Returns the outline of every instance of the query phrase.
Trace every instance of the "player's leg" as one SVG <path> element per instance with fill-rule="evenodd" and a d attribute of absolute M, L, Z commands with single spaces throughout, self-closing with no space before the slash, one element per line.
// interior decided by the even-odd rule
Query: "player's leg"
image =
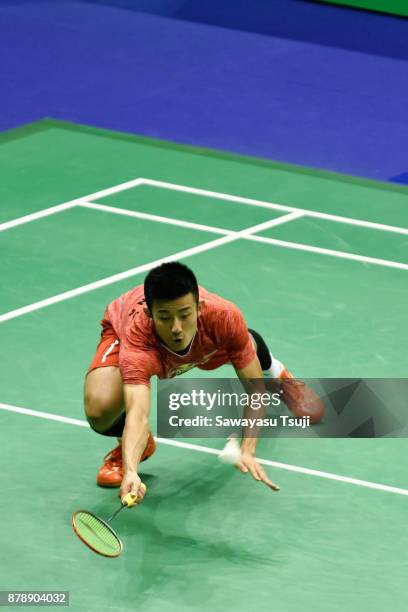
<path fill-rule="evenodd" d="M 294 413 L 296 417 L 309 416 L 311 422 L 319 422 L 323 416 L 324 412 L 324 407 L 322 402 L 312 390 L 306 384 L 301 381 L 296 379 L 290 372 L 270 351 L 261 335 L 254 330 L 249 329 L 263 372 L 267 388 L 273 392 L 280 391 L 283 400 L 290 410 Z"/>
<path fill-rule="evenodd" d="M 119 368 L 114 366 L 99 367 L 89 372 L 86 376 L 84 390 L 84 404 L 86 417 L 93 430 L 104 435 L 107 431 L 111 432 L 112 426 L 117 423 L 124 411 L 123 385 Z M 108 433 L 108 435 L 115 435 L 120 438 L 121 432 L 115 430 L 115 433 Z"/>
<path fill-rule="evenodd" d="M 89 372 L 85 380 L 84 401 L 86 417 L 93 430 L 103 435 L 118 438 L 118 445 L 106 455 L 97 476 L 97 482 L 98 486 L 115 487 L 120 486 L 123 476 L 122 454 L 121 439 L 125 423 L 126 414 L 124 408 L 123 385 L 119 368 L 114 366 L 100 367 Z M 153 436 L 150 431 L 147 444 L 140 461 L 144 461 L 154 453 L 156 446 Z"/>
<path fill-rule="evenodd" d="M 98 473 L 97 484 L 101 486 L 118 487 L 121 483 L 123 475 L 121 439 L 125 423 L 126 415 L 124 405 L 123 383 L 121 377 L 119 367 L 119 339 L 110 332 L 104 331 L 100 342 L 98 346 L 85 380 L 84 393 L 84 404 L 86 417 L 92 429 L 102 435 L 118 438 L 119 444 L 105 456 L 103 464 Z M 151 456 L 155 450 L 156 446 L 153 436 L 149 432 L 149 437 L 141 461 Z"/>
<path fill-rule="evenodd" d="M 253 341 L 261 367 L 265 376 L 268 376 L 274 378 L 279 378 L 281 373 L 284 369 L 284 365 L 273 356 L 261 335 L 253 329 L 249 329 L 249 331 Z"/>

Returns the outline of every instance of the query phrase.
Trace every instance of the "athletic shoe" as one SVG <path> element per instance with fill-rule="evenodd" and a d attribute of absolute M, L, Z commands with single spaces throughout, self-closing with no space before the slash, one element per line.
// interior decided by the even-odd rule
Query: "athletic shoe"
<path fill-rule="evenodd" d="M 104 487 L 119 487 L 122 481 L 123 476 L 122 453 L 122 447 L 120 442 L 119 445 L 105 456 L 104 462 L 97 475 L 97 485 Z M 149 433 L 149 437 L 144 451 L 141 458 L 141 462 L 147 459 L 156 451 L 156 443 L 150 431 Z"/>
<path fill-rule="evenodd" d="M 290 411 L 297 417 L 309 416 L 311 423 L 317 423 L 322 419 L 324 412 L 324 407 L 323 403 L 316 393 L 302 381 L 294 378 L 287 370 L 283 370 L 280 375 L 280 392 L 282 399 Z"/>
<path fill-rule="evenodd" d="M 267 390 L 272 393 L 279 393 L 283 401 L 291 412 L 298 418 L 306 416 L 310 417 L 310 423 L 316 423 L 320 421 L 324 414 L 324 407 L 323 403 L 316 393 L 301 380 L 295 378 L 287 369 L 283 368 L 278 377 L 274 378 L 265 377 L 264 380 Z"/>

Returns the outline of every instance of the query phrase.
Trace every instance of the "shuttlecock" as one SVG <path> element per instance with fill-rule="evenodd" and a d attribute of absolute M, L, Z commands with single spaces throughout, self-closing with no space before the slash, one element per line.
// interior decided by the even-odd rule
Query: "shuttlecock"
<path fill-rule="evenodd" d="M 228 441 L 223 449 L 218 456 L 220 462 L 228 464 L 235 465 L 240 462 L 241 456 L 241 452 L 239 443 L 235 437 L 231 437 Z"/>

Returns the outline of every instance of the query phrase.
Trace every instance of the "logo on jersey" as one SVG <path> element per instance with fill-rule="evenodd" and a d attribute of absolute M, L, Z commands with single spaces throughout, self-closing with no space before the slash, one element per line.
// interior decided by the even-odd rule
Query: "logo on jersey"
<path fill-rule="evenodd" d="M 217 349 L 216 349 L 199 361 L 180 365 L 175 368 L 170 368 L 168 372 L 168 377 L 170 378 L 181 375 L 190 370 L 198 365 L 204 364 L 209 361 L 212 356 L 217 353 Z"/>
<path fill-rule="evenodd" d="M 198 364 L 196 363 L 192 363 L 188 364 L 184 364 L 179 367 L 175 370 L 171 370 L 169 373 L 169 377 L 173 377 L 181 375 L 193 368 Z"/>

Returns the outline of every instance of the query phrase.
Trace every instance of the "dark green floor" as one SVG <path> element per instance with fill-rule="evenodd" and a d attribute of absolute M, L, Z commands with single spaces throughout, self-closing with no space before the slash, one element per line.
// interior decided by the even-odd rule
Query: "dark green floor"
<path fill-rule="evenodd" d="M 0 410 L 4 463 L 0 478 L 3 493 L 0 514 L 3 521 L 2 550 L 7 561 L 1 573 L 0 589 L 71 590 L 71 609 L 126 611 L 141 606 L 150 611 L 207 610 L 313 611 L 405 610 L 406 497 L 275 469 L 268 471 L 283 489 L 276 495 L 208 455 L 163 445 L 144 467 L 149 493 L 142 507 L 122 513 L 116 524 L 125 542 L 125 552 L 117 561 L 100 558 L 89 551 L 71 534 L 71 512 L 83 506 L 107 516 L 117 507 L 116 492 L 98 489 L 94 484 L 96 470 L 110 442 L 85 428 Z M 404 377 L 407 371 L 407 270 L 398 270 L 241 240 L 185 259 L 204 286 L 238 303 L 250 324 L 264 334 L 273 351 L 299 376 Z M 408 228 L 408 202 L 404 189 L 227 156 L 198 154 L 194 151 L 50 123 L 4 142 L 0 148 L 1 190 L 0 223 L 140 176 Z M 214 239 L 215 235 L 97 211 L 74 209 L 0 233 L 0 262 L 3 285 L 0 301 L 0 314 Z M 0 402 L 82 419 L 82 380 L 99 335 L 98 323 L 107 302 L 144 279 L 142 274 L 0 324 L 3 361 L 0 371 Z M 406 440 L 277 440 L 261 440 L 258 453 L 261 457 L 406 488 Z M 251 226 L 282 213 L 149 187 L 140 187 L 98 200 L 102 203 L 235 230 Z M 404 236 L 317 220 L 301 220 L 267 231 L 268 236 L 407 263 L 408 241 Z M 220 448 L 221 441 L 196 441 Z"/>

